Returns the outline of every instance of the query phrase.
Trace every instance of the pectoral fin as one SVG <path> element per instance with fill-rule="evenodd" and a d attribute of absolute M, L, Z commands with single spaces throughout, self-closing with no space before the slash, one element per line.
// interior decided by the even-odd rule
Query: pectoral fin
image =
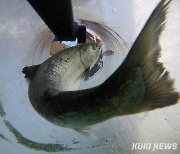
<path fill-rule="evenodd" d="M 55 89 L 51 88 L 47 89 L 44 93 L 44 96 L 42 97 L 46 100 L 49 100 L 58 95 L 59 93 L 59 91 Z"/>
<path fill-rule="evenodd" d="M 110 50 L 107 50 L 103 52 L 102 55 L 105 56 L 110 56 L 114 54 L 114 51 Z"/>
<path fill-rule="evenodd" d="M 99 60 L 92 68 L 89 73 L 90 78 L 91 77 L 100 70 L 103 66 L 103 61 L 101 60 Z"/>
<path fill-rule="evenodd" d="M 75 128 L 74 130 L 84 136 L 90 138 L 96 139 L 98 137 L 91 132 L 90 131 L 90 127 L 85 127 L 83 128 Z"/>
<path fill-rule="evenodd" d="M 32 79 L 38 69 L 40 65 L 35 65 L 31 66 L 28 66 L 23 68 L 22 73 L 26 74 L 25 75 L 25 78 Z"/>
<path fill-rule="evenodd" d="M 90 75 L 90 68 L 88 68 L 85 73 L 85 77 L 84 80 L 87 81 L 89 79 Z"/>

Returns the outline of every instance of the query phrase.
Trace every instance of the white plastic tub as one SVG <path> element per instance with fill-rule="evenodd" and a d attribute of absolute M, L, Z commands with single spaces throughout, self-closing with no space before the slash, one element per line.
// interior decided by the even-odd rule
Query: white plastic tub
<path fill-rule="evenodd" d="M 158 153 L 176 154 L 180 153 L 180 106 L 179 104 L 162 109 L 155 110 L 150 112 L 133 115 L 114 118 L 105 122 L 89 127 L 95 136 L 92 138 L 87 138 L 76 132 L 70 129 L 56 126 L 43 119 L 32 107 L 28 98 L 28 84 L 21 72 L 23 67 L 26 65 L 29 58 L 29 49 L 31 42 L 35 39 L 38 32 L 42 31 L 44 23 L 32 8 L 27 1 L 21 0 L 0 0 L 0 81 L 0 102 L 1 106 L 0 111 L 0 153 L 5 154 L 17 154 L 21 153 L 34 154 L 48 153 L 48 151 L 57 151 L 54 153 L 91 154 L 116 154 L 120 153 L 124 154 L 135 153 L 139 154 L 152 153 L 151 150 L 139 150 L 133 151 L 132 148 L 133 143 L 140 142 L 153 143 L 177 143 L 178 147 L 174 150 L 158 150 L 153 153 Z M 82 19 L 95 21 L 106 25 L 118 33 L 121 37 L 126 48 L 123 49 L 127 53 L 144 25 L 149 16 L 160 0 L 151 0 L 147 1 L 141 0 L 102 0 L 73 0 L 74 19 Z M 177 90 L 180 91 L 180 73 L 179 69 L 180 63 L 179 59 L 180 57 L 180 29 L 180 0 L 174 0 L 171 4 L 168 13 L 166 27 L 161 38 L 162 48 L 162 58 L 160 59 L 171 73 L 171 75 L 175 80 Z M 98 76 L 81 86 L 85 87 L 102 82 L 108 75 L 105 70 L 109 70 L 117 68 L 117 63 L 109 65 L 112 61 L 113 56 Z M 36 59 L 40 61 L 48 57 L 48 54 L 44 54 Z M 103 80 L 102 74 L 105 76 Z"/>

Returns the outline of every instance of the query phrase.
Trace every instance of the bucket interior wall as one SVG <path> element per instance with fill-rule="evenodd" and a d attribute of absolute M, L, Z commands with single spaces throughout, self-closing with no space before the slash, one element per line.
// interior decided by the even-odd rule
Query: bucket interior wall
<path fill-rule="evenodd" d="M 62 128 L 52 124 L 40 116 L 33 108 L 28 98 L 28 83 L 21 72 L 22 68 L 26 66 L 29 54 L 29 48 L 31 41 L 35 38 L 37 33 L 42 30 L 44 23 L 27 1 L 21 0 L 0 0 L 0 81 L 0 153 L 5 154 L 18 154 L 22 153 L 29 154 L 43 154 L 51 152 L 57 153 L 80 154 L 98 154 L 139 153 L 137 154 L 151 153 L 152 149 L 146 151 L 140 150 L 132 150 L 133 143 L 175 143 L 180 144 L 180 105 L 178 104 L 165 108 L 139 114 L 116 117 L 99 124 L 89 127 L 94 136 L 88 138 L 73 130 L 66 128 Z M 76 19 L 92 20 L 106 25 L 118 33 L 123 40 L 127 47 L 126 52 L 128 52 L 132 45 L 151 13 L 161 0 L 150 0 L 146 1 L 142 0 L 102 0 L 72 0 L 73 5 L 74 17 Z M 179 69 L 180 63 L 180 36 L 180 0 L 173 0 L 168 11 L 166 22 L 166 27 L 161 36 L 162 56 L 160 59 L 170 72 L 172 78 L 174 78 L 177 91 L 180 91 L 180 73 Z M 180 152 L 180 147 L 174 150 L 157 150 L 152 153 L 159 154 L 168 154 L 172 153 L 175 154 Z M 84 85 L 85 87 L 89 84 L 93 84 L 94 80 Z M 103 69 L 111 69 L 111 64 L 109 67 Z"/>

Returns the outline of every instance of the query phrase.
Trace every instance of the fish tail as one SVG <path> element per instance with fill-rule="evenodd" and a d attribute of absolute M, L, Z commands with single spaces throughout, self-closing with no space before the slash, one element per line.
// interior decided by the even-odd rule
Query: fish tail
<path fill-rule="evenodd" d="M 140 112 L 150 110 L 167 106 L 177 103 L 180 97 L 179 92 L 175 91 L 174 84 L 174 80 L 170 78 L 169 72 L 167 71 L 162 63 L 158 61 L 160 56 L 161 48 L 159 42 L 162 30 L 164 29 L 165 23 L 165 19 L 168 7 L 171 0 L 162 0 L 153 12 L 143 29 L 136 40 L 124 62 L 124 66 L 125 70 L 130 70 L 134 67 L 138 67 L 141 69 L 146 90 L 143 105 L 140 110 Z"/>
<path fill-rule="evenodd" d="M 147 81 L 150 83 L 147 85 L 146 86 L 146 92 L 144 102 L 144 109 L 146 110 L 150 110 L 167 106 L 175 104 L 178 102 L 179 98 L 180 97 L 179 92 L 175 91 L 174 84 L 174 80 L 171 79 L 168 71 L 166 71 L 162 74 L 164 75 L 160 75 L 159 79 L 154 82 L 153 78 Z M 156 74 L 156 72 L 154 76 L 158 75 Z"/>

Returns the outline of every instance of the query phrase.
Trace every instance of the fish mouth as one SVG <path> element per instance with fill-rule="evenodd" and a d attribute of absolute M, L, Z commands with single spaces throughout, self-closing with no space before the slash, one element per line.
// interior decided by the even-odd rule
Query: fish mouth
<path fill-rule="evenodd" d="M 102 52 L 102 48 L 100 44 L 98 43 L 90 43 L 90 45 L 91 45 L 93 50 L 100 51 L 99 53 L 101 54 Z"/>

